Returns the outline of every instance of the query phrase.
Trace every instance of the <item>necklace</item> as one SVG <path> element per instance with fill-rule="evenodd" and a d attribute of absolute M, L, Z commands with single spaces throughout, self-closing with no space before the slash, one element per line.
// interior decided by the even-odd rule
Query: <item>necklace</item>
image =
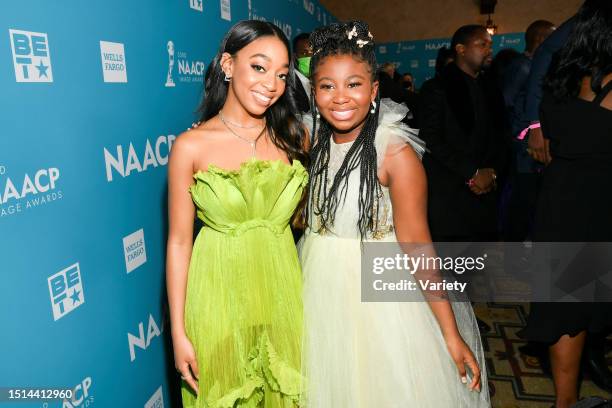
<path fill-rule="evenodd" d="M 241 140 L 247 143 L 249 143 L 253 151 L 252 153 L 252 157 L 256 157 L 256 144 L 257 142 L 261 137 L 264 134 L 265 128 L 264 126 L 258 135 L 255 139 L 244 138 L 246 137 L 240 135 L 233 130 L 228 124 L 228 123 L 221 113 L 220 111 L 219 114 L 221 121 L 232 134 Z"/>
<path fill-rule="evenodd" d="M 235 127 L 241 128 L 244 129 L 252 129 L 257 128 L 261 125 L 255 124 L 257 125 L 251 125 L 247 126 L 243 125 L 233 122 L 226 118 L 224 116 L 221 110 L 219 113 L 221 119 L 226 125 L 229 124 Z"/>

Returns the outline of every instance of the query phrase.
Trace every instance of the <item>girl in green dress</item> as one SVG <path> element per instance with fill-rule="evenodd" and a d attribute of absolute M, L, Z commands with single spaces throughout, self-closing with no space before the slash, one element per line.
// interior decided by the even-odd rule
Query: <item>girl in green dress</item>
<path fill-rule="evenodd" d="M 302 316 L 301 273 L 289 222 L 301 198 L 307 179 L 307 172 L 300 162 L 305 156 L 302 147 L 305 133 L 295 114 L 296 110 L 290 91 L 294 77 L 288 42 L 281 30 L 270 22 L 244 21 L 236 24 L 227 34 L 206 73 L 205 98 L 201 107 L 201 123 L 179 136 L 173 146 L 168 169 L 169 199 L 169 233 L 167 247 L 167 285 L 175 363 L 182 379 L 183 407 L 295 407 L 299 399 Z M 196 214 L 205 223 L 193 243 L 193 225 Z"/>

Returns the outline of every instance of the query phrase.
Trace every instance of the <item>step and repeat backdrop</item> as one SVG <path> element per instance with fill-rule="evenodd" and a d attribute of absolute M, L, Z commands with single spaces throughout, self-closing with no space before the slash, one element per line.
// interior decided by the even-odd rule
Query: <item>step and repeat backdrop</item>
<path fill-rule="evenodd" d="M 423 82 L 435 75 L 435 63 L 439 48 L 445 47 L 450 48 L 451 38 L 444 38 L 442 39 L 433 39 L 413 41 L 404 41 L 378 44 L 377 49 L 377 59 L 379 63 L 388 62 L 392 62 L 396 65 L 398 72 L 402 74 L 409 73 L 413 75 L 417 88 L 421 86 Z M 520 52 L 524 52 L 525 46 L 524 33 L 511 33 L 507 34 L 493 35 L 493 50 L 494 54 L 503 49 L 510 48 Z"/>
<path fill-rule="evenodd" d="M 289 38 L 336 20 L 315 0 L 145 0 L 89 2 L 70 0 L 60 2 L 11 0 L 3 3 L 0 19 L 0 271 L 0 406 L 81 408 L 96 407 L 171 407 L 178 398 L 175 375 L 169 343 L 169 325 L 165 303 L 166 167 L 173 142 L 197 117 L 194 113 L 202 95 L 204 73 L 224 34 L 237 21 L 250 18 L 275 22 Z M 378 48 L 380 61 L 396 61 L 401 72 L 413 72 L 420 83 L 432 74 L 437 49 L 449 40 L 432 40 L 382 44 Z M 523 48 L 521 33 L 494 37 L 496 48 Z"/>
<path fill-rule="evenodd" d="M 160 408 L 172 406 L 177 397 L 174 385 L 177 381 L 168 342 L 169 326 L 165 304 L 166 167 L 174 139 L 196 119 L 195 110 L 201 97 L 204 73 L 226 31 L 237 21 L 250 18 L 275 22 L 291 38 L 334 19 L 316 0 L 191 0 L 3 1 L 0 19 L 0 271 L 0 407 L 130 407 Z M 56 400 L 34 399 L 58 395 Z"/>

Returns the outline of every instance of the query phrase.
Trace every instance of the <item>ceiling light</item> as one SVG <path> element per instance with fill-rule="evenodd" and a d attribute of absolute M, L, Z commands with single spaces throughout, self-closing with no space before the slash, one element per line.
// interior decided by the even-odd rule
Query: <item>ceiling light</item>
<path fill-rule="evenodd" d="M 489 15 L 486 24 L 486 26 L 485 26 L 488 33 L 492 36 L 496 34 L 497 32 L 497 25 L 495 25 L 492 19 L 490 13 Z"/>

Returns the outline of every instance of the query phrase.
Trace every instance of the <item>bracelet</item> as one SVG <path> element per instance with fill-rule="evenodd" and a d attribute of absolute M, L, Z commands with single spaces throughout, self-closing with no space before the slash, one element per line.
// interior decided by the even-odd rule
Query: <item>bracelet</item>
<path fill-rule="evenodd" d="M 473 176 L 468 180 L 464 183 L 469 186 L 473 186 L 475 184 L 474 179 L 479 173 L 479 169 L 477 169 Z"/>
<path fill-rule="evenodd" d="M 465 184 L 469 186 L 473 186 L 475 183 L 474 179 L 478 174 L 479 173 L 478 169 L 477 169 L 473 177 L 468 180 Z M 491 169 L 491 173 L 493 185 L 496 187 L 496 183 L 497 175 L 494 169 Z"/>
<path fill-rule="evenodd" d="M 540 122 L 536 122 L 536 123 L 531 124 L 520 132 L 520 133 L 517 137 L 518 140 L 523 140 L 529 131 L 529 130 L 536 129 L 541 127 Z"/>

